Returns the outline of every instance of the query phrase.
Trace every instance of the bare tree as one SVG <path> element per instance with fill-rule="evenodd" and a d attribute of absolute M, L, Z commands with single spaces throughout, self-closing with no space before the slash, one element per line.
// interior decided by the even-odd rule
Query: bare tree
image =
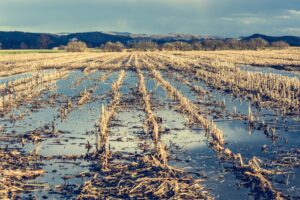
<path fill-rule="evenodd" d="M 281 49 L 286 48 L 290 46 L 287 42 L 282 41 L 278 41 L 276 42 L 272 42 L 271 45 L 272 47 Z"/>
<path fill-rule="evenodd" d="M 69 52 L 83 52 L 87 51 L 87 47 L 86 43 L 79 41 L 70 41 L 67 46 L 66 50 Z"/>
<path fill-rule="evenodd" d="M 240 41 L 241 40 L 236 39 L 232 39 L 233 38 L 229 39 L 226 39 L 225 42 L 227 49 L 233 49 L 235 50 L 242 49 L 242 45 Z"/>
<path fill-rule="evenodd" d="M 174 51 L 176 49 L 174 44 L 170 43 L 164 43 L 162 46 L 162 50 L 170 51 Z"/>
<path fill-rule="evenodd" d="M 104 50 L 102 51 L 111 52 L 120 52 L 124 50 L 125 48 L 125 46 L 120 42 L 112 43 L 114 42 L 108 42 L 106 43 L 100 47 Z"/>
<path fill-rule="evenodd" d="M 200 42 L 196 41 L 197 42 L 193 42 L 192 45 L 193 50 L 202 50 L 203 48 L 203 46 Z"/>
<path fill-rule="evenodd" d="M 154 51 L 159 49 L 159 47 L 157 43 L 150 41 L 145 41 L 143 42 L 137 42 L 132 44 L 132 48 L 137 50 L 144 51 Z"/>
<path fill-rule="evenodd" d="M 174 45 L 176 50 L 185 51 L 193 50 L 192 49 L 192 45 L 186 42 L 178 41 L 174 42 L 171 43 Z"/>
<path fill-rule="evenodd" d="M 220 50 L 227 49 L 227 46 L 223 40 L 217 39 L 207 39 L 209 40 L 204 40 L 202 43 L 204 47 L 204 49 L 209 50 Z"/>
<path fill-rule="evenodd" d="M 269 44 L 267 41 L 261 38 L 253 38 L 255 39 L 250 39 L 246 44 L 246 45 L 249 49 L 253 49 L 257 50 L 258 49 L 262 49 L 266 48 Z"/>

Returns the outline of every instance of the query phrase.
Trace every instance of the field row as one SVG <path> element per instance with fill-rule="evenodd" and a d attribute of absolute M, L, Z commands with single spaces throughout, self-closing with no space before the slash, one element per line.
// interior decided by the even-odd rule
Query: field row
<path fill-rule="evenodd" d="M 134 53 L 77 56 L 68 64 L 67 55 L 64 62 L 46 66 L 39 64 L 39 70 L 52 69 L 36 75 L 29 67 L 29 76 L 23 77 L 19 73 L 2 79 L 1 92 L 2 97 L 1 140 L 0 158 L 1 162 L 0 168 L 3 176 L 1 180 L 0 195 L 7 198 L 28 196 L 59 198 L 63 196 L 80 199 L 96 199 L 100 197 L 121 198 L 177 198 L 200 199 L 225 198 L 235 198 L 234 193 L 246 197 L 250 196 L 275 199 L 296 198 L 300 195 L 297 180 L 299 157 L 297 153 L 298 142 L 294 138 L 300 127 L 299 123 L 296 119 L 299 115 L 299 104 L 300 86 L 299 79 L 285 76 L 255 72 L 243 72 L 237 66 L 220 63 L 202 63 L 191 54 L 178 56 L 173 53 Z M 47 87 L 48 83 L 55 84 L 54 88 Z M 287 157 L 293 159 L 293 164 L 288 162 Z"/>

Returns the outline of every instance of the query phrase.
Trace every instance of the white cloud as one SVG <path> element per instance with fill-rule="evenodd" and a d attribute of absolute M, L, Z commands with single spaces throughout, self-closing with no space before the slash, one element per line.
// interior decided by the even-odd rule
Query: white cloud
<path fill-rule="evenodd" d="M 298 27 L 290 27 L 286 28 L 280 29 L 280 31 L 286 34 L 295 35 L 300 35 L 300 28 Z"/>
<path fill-rule="evenodd" d="M 234 21 L 234 18 L 230 17 L 221 17 L 220 19 L 224 21 Z"/>
<path fill-rule="evenodd" d="M 300 16 L 300 10 L 287 10 L 288 13 L 293 16 Z"/>
<path fill-rule="evenodd" d="M 251 13 L 234 13 L 229 16 L 225 16 L 220 18 L 221 20 L 226 21 L 230 21 L 230 22 L 234 21 L 241 24 L 245 25 L 249 25 L 265 23 L 267 17 L 261 14 Z"/>
<path fill-rule="evenodd" d="M 280 15 L 275 17 L 277 18 L 275 19 L 278 19 L 287 20 L 291 18 L 291 16 L 289 15 Z"/>
<path fill-rule="evenodd" d="M 289 10 L 282 10 L 280 15 L 276 16 L 277 19 L 285 20 L 298 19 L 300 16 L 300 10 L 291 9 Z"/>

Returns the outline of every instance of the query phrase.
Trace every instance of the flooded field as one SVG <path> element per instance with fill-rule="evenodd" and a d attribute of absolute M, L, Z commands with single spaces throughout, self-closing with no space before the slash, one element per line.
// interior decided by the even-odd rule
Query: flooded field
<path fill-rule="evenodd" d="M 300 199 L 300 193 L 300 77 L 297 71 L 290 70 L 293 66 L 300 66 L 300 53 L 294 50 L 289 53 L 284 51 L 275 59 L 276 52 L 238 52 L 230 54 L 226 57 L 224 52 L 170 52 L 76 53 L 17 55 L 4 55 L 0 57 L 1 68 L 0 77 L 0 199 L 190 199 Z M 255 61 L 260 57 L 269 58 L 266 62 Z M 289 70 L 284 67 L 277 69 L 274 65 L 289 66 Z"/>

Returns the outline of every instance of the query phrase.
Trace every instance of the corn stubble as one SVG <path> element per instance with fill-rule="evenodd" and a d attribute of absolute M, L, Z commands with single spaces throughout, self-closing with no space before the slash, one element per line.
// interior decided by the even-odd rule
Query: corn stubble
<path fill-rule="evenodd" d="M 30 101 L 40 96 L 43 92 L 54 89 L 55 82 L 67 76 L 70 70 L 84 68 L 84 73 L 92 73 L 98 70 L 109 70 L 105 74 L 98 78 L 101 82 L 107 80 L 108 75 L 117 70 L 121 70 L 117 80 L 112 84 L 111 93 L 111 101 L 109 105 L 101 107 L 101 115 L 97 124 L 95 144 L 95 151 L 87 155 L 88 159 L 93 159 L 98 161 L 97 167 L 93 177 L 81 186 L 77 199 L 123 198 L 204 199 L 210 199 L 214 198 L 202 184 L 203 180 L 190 177 L 187 173 L 180 169 L 169 165 L 170 153 L 167 146 L 159 139 L 164 132 L 151 104 L 151 98 L 146 86 L 143 70 L 149 71 L 152 76 L 168 93 L 177 103 L 178 111 L 188 116 L 193 123 L 204 128 L 208 140 L 218 157 L 224 162 L 232 163 L 234 169 L 241 173 L 243 180 L 255 183 L 257 189 L 274 199 L 285 199 L 286 197 L 272 185 L 268 177 L 281 172 L 262 168 L 264 162 L 255 156 L 246 162 L 240 153 L 236 153 L 227 147 L 224 134 L 210 118 L 204 115 L 203 108 L 195 104 L 164 79 L 160 71 L 170 70 L 190 76 L 194 79 L 202 81 L 210 87 L 232 95 L 250 100 L 251 104 L 264 108 L 278 109 L 282 116 L 291 115 L 300 115 L 300 83 L 299 79 L 280 75 L 243 71 L 237 65 L 280 66 L 285 69 L 293 69 L 300 66 L 299 50 L 295 49 L 288 50 L 264 51 L 177 52 L 94 53 L 75 53 L 71 55 L 67 53 L 47 55 L 32 54 L 28 59 L 28 55 L 7 55 L 0 58 L 0 77 L 10 76 L 27 72 L 32 74 L 25 78 L 20 78 L 0 84 L 0 113 L 8 113 L 25 101 Z M 144 133 L 152 138 L 153 149 L 147 153 L 126 157 L 110 150 L 109 131 L 111 121 L 115 118 L 121 105 L 121 99 L 122 95 L 120 91 L 128 69 L 135 70 L 139 80 L 137 90 L 146 118 L 144 122 Z M 14 198 L 16 194 L 25 191 L 29 191 L 39 186 L 25 184 L 26 180 L 35 178 L 45 172 L 41 169 L 35 169 L 32 164 L 36 154 L 34 153 L 26 155 L 19 152 L 0 150 L 0 163 L 0 198 Z M 200 98 L 208 92 L 202 88 L 194 85 L 179 75 L 175 79 L 199 94 Z M 92 100 L 92 93 L 86 89 L 80 96 L 77 105 L 83 105 Z M 60 118 L 65 119 L 74 106 L 70 98 L 60 112 Z M 257 122 L 249 104 L 248 116 L 245 117 L 251 126 Z M 45 69 L 56 69 L 45 73 Z M 283 165 L 285 162 L 277 163 Z M 82 80 L 76 84 L 81 84 Z"/>
<path fill-rule="evenodd" d="M 261 169 L 258 163 L 256 158 L 251 159 L 248 164 L 244 164 L 243 159 L 241 154 L 237 154 L 233 153 L 229 148 L 225 148 L 224 136 L 221 130 L 217 128 L 213 121 L 209 121 L 204 117 L 197 113 L 201 112 L 199 108 L 190 101 L 174 88 L 169 82 L 165 81 L 157 70 L 149 68 L 150 71 L 154 78 L 163 85 L 168 92 L 169 92 L 170 96 L 175 97 L 179 102 L 179 104 L 184 112 L 192 116 L 193 119 L 203 127 L 204 127 L 208 136 L 211 137 L 211 143 L 213 147 L 223 158 L 233 160 L 237 169 L 243 171 L 245 176 L 252 180 L 255 179 L 258 183 L 258 188 L 264 192 L 268 192 L 270 195 L 276 199 L 283 199 L 282 194 L 273 187 L 271 183 L 266 177 L 265 175 L 275 173 L 270 171 Z"/>

